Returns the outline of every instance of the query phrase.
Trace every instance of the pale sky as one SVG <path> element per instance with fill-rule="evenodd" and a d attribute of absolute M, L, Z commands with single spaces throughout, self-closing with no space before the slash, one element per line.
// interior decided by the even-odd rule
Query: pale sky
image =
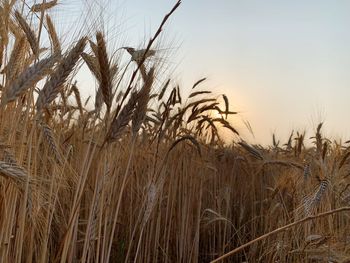
<path fill-rule="evenodd" d="M 239 123 L 241 118 L 249 121 L 255 133 L 255 139 L 246 135 L 249 141 L 265 144 L 270 143 L 273 131 L 284 141 L 288 136 L 292 129 L 306 129 L 312 131 L 319 121 L 325 121 L 325 129 L 328 135 L 338 138 L 350 139 L 350 124 L 347 120 L 347 111 L 350 107 L 350 1 L 324 0 L 292 0 L 288 1 L 274 0 L 240 0 L 220 1 L 206 0 L 196 1 L 184 0 L 165 28 L 165 48 L 171 46 L 171 41 L 176 48 L 175 56 L 165 59 L 172 67 L 176 66 L 174 77 L 184 87 L 190 87 L 192 83 L 203 77 L 208 77 L 208 81 L 202 88 L 212 89 L 216 94 L 226 93 L 230 99 L 232 109 L 241 112 L 240 117 L 233 120 L 245 135 L 247 130 Z M 156 0 L 131 0 L 117 1 L 111 0 L 110 5 L 112 14 L 110 22 L 120 25 L 124 35 L 124 42 L 138 43 L 153 34 L 163 17 L 171 8 L 175 1 Z"/>

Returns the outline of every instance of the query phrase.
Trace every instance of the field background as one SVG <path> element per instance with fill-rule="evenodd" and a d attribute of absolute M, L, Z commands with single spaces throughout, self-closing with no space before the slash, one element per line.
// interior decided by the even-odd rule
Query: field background
<path fill-rule="evenodd" d="M 29 6 L 24 1 L 4 0 L 0 2 L 0 69 L 1 73 L 0 138 L 0 262 L 209 262 L 223 256 L 221 262 L 350 262 L 349 209 L 349 142 L 334 141 L 323 136 L 323 123 L 318 124 L 311 139 L 300 131 L 291 132 L 289 139 L 283 143 L 273 136 L 271 146 L 252 145 L 241 139 L 240 132 L 229 119 L 238 113 L 231 109 L 229 99 L 224 95 L 213 95 L 210 90 L 200 89 L 205 79 L 197 80 L 187 97 L 183 97 L 182 88 L 163 75 L 163 64 L 152 59 L 156 52 L 153 48 L 168 19 L 179 6 L 179 1 L 164 18 L 157 30 L 142 50 L 123 47 L 111 48 L 103 30 L 97 30 L 87 35 L 80 32 L 67 48 L 62 46 L 48 11 L 57 7 L 57 1 L 48 1 Z M 88 68 L 96 84 L 96 93 L 83 100 L 80 94 L 84 89 L 76 80 L 76 74 L 83 65 Z M 125 66 L 115 52 L 119 48 L 130 55 L 130 60 Z M 234 139 L 228 143 L 222 136 L 225 129 Z"/>

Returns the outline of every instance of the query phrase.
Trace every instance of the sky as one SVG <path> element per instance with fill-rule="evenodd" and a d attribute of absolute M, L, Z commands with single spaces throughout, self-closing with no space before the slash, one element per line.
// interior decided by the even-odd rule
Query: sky
<path fill-rule="evenodd" d="M 213 90 L 217 94 L 225 93 L 230 99 L 231 109 L 240 112 L 239 116 L 232 119 L 233 126 L 237 127 L 248 141 L 264 144 L 271 143 L 273 132 L 284 142 L 292 130 L 306 130 L 312 133 L 320 121 L 324 121 L 325 133 L 335 139 L 341 138 L 345 140 L 350 139 L 350 123 L 347 119 L 347 111 L 350 107 L 350 11 L 350 1 L 324 0 L 292 1 L 270 0 L 231 0 L 221 1 L 205 0 L 197 1 L 184 0 L 165 28 L 162 47 L 174 50 L 173 55 L 164 61 L 174 70 L 172 74 L 182 87 L 189 89 L 194 82 L 203 77 L 209 78 L 202 88 Z M 109 21 L 121 27 L 120 31 L 125 35 L 123 41 L 135 45 L 153 34 L 164 16 L 171 8 L 176 1 L 154 0 L 129 0 L 119 1 L 111 0 L 108 11 L 112 13 Z M 254 137 L 247 132 L 242 120 L 248 120 L 254 130 Z"/>

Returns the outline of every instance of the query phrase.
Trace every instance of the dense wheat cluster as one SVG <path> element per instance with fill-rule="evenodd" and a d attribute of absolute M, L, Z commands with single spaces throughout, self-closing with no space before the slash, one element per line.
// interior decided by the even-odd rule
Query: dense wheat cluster
<path fill-rule="evenodd" d="M 109 45 L 107 36 L 101 31 L 75 39 L 68 48 L 63 48 L 49 13 L 57 5 L 57 1 L 46 1 L 29 6 L 15 0 L 1 0 L 0 5 L 0 81 L 1 87 L 0 124 L 0 262 L 209 262 L 219 258 L 219 262 L 350 262 L 350 220 L 347 206 L 350 200 L 349 146 L 333 142 L 322 136 L 322 124 L 318 125 L 311 147 L 304 147 L 305 133 L 292 133 L 285 145 L 273 139 L 273 146 L 266 148 L 249 144 L 240 139 L 238 132 L 228 120 L 228 116 L 237 113 L 230 110 L 227 96 L 213 96 L 210 91 L 200 89 L 203 79 L 194 84 L 188 98 L 181 97 L 181 88 L 169 80 L 164 83 L 157 81 L 161 66 L 151 59 L 156 51 L 152 47 L 168 18 L 179 7 L 179 1 L 161 23 L 159 29 L 143 50 L 123 47 L 132 57 L 126 68 L 115 57 Z M 75 73 L 85 63 L 96 81 L 95 99 L 83 100 L 81 94 L 83 89 L 75 79 Z M 221 129 L 226 129 L 236 135 L 236 141 L 225 145 L 220 135 Z M 51 46 L 43 46 L 44 38 L 49 39 Z"/>

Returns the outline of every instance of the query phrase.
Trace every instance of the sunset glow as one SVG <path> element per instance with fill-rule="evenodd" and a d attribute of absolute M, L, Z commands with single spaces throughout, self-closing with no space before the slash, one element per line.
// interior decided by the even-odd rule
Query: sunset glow
<path fill-rule="evenodd" d="M 257 139 L 260 143 L 271 143 L 272 133 L 276 133 L 284 140 L 288 138 L 291 129 L 298 130 L 313 130 L 319 121 L 325 121 L 325 129 L 332 137 L 349 139 L 350 124 L 344 123 L 343 115 L 348 106 L 350 72 L 350 32 L 348 28 L 350 21 L 347 10 L 350 10 L 350 1 L 291 1 L 285 2 L 269 0 L 265 1 L 254 0 L 246 1 L 223 1 L 218 2 L 205 0 L 199 4 L 192 1 L 185 1 L 181 10 L 174 16 L 174 20 L 168 27 L 167 35 L 177 37 L 182 44 L 179 49 L 177 58 L 172 58 L 180 64 L 175 74 L 181 83 L 188 86 L 201 77 L 208 77 L 207 87 L 213 88 L 218 93 L 228 94 L 236 110 L 241 112 L 244 119 L 248 119 L 252 125 Z M 145 31 L 151 31 L 168 5 L 167 1 L 154 1 L 148 2 L 132 0 L 119 3 L 121 8 L 126 10 L 136 36 Z"/>

